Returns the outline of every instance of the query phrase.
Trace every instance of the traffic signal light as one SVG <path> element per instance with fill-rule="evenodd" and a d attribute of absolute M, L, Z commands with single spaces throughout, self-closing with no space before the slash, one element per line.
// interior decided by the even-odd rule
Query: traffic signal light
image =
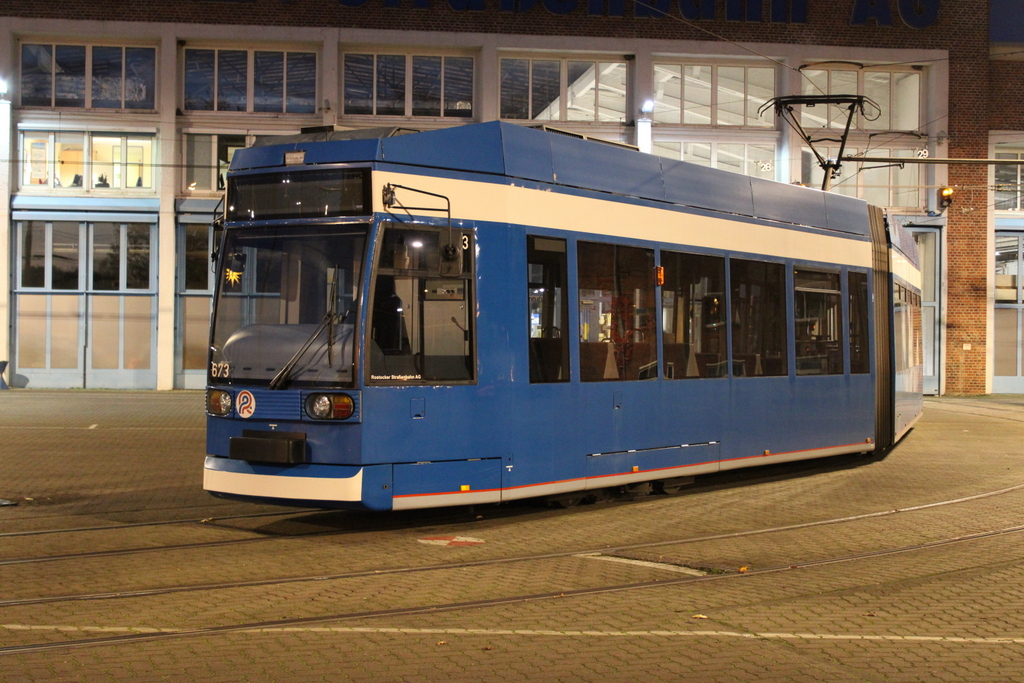
<path fill-rule="evenodd" d="M 955 191 L 953 187 L 949 186 L 939 187 L 937 191 L 937 204 L 940 210 L 948 208 L 952 204 Z"/>

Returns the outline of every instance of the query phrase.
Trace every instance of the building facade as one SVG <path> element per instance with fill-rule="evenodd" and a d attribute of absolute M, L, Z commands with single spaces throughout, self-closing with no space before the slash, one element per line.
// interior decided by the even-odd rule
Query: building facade
<path fill-rule="evenodd" d="M 846 153 L 867 157 L 1024 159 L 1024 119 L 998 102 L 1024 99 L 1014 34 L 990 41 L 988 0 L 474 0 L 174 0 L 160 5 L 75 1 L 58 9 L 22 2 L 4 3 L 0 43 L 0 158 L 7 160 L 0 169 L 0 321 L 0 360 L 9 359 L 8 382 L 17 387 L 199 388 L 204 385 L 212 279 L 213 220 L 222 195 L 224 173 L 232 153 L 263 136 L 294 133 L 311 126 L 436 128 L 497 119 L 641 145 L 652 153 L 783 182 L 821 186 L 822 172 L 806 142 L 764 106 L 773 96 L 857 94 L 871 101 L 853 120 Z M 916 233 L 923 257 L 926 392 L 961 394 L 1024 390 L 1024 298 L 1018 274 L 1024 253 L 1024 218 L 1019 166 L 846 163 L 830 189 L 878 204 Z M 839 107 L 820 105 L 797 112 L 820 152 L 835 155 L 845 118 Z M 935 190 L 946 185 L 956 189 L 951 207 L 938 206 Z M 995 83 L 1016 83 L 994 101 Z"/>

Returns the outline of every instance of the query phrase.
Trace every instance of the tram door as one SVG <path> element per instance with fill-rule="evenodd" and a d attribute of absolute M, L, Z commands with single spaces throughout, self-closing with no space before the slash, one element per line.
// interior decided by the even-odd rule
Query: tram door
<path fill-rule="evenodd" d="M 584 476 L 584 462 L 574 463 L 571 456 L 578 426 L 576 384 L 571 382 L 570 341 L 571 337 L 568 245 L 566 239 L 527 235 L 526 281 L 529 376 L 516 388 L 518 408 L 515 412 L 516 453 L 506 454 L 502 485 L 507 497 L 516 497 L 516 487 L 532 483 L 560 481 Z"/>

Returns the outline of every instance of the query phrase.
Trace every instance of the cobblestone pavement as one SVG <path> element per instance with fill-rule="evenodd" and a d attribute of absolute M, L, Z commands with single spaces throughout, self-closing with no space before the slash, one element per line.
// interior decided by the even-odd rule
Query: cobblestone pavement
<path fill-rule="evenodd" d="M 293 510 L 223 501 L 207 496 L 201 486 L 205 433 L 200 392 L 0 391 L 0 497 L 18 505 L 0 507 L 0 681 L 502 681 L 1024 681 L 1024 397 L 928 398 L 925 417 L 900 445 L 884 458 L 847 456 L 705 477 L 683 493 L 554 510 L 533 504 L 382 514 Z M 480 539 L 479 545 L 449 547 L 420 543 L 421 538 L 456 535 Z"/>

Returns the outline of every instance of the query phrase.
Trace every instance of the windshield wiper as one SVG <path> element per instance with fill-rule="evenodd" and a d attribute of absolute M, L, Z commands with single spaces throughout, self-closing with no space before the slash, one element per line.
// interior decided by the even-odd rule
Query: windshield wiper
<path fill-rule="evenodd" d="M 284 389 L 291 378 L 292 373 L 298 362 L 325 328 L 329 330 L 329 352 L 332 344 L 337 307 L 337 300 L 338 278 L 336 273 L 331 285 L 327 310 L 323 318 L 306 341 L 281 369 L 269 383 L 268 388 L 272 390 Z M 336 323 L 342 323 L 348 316 L 352 309 L 348 309 Z"/>

